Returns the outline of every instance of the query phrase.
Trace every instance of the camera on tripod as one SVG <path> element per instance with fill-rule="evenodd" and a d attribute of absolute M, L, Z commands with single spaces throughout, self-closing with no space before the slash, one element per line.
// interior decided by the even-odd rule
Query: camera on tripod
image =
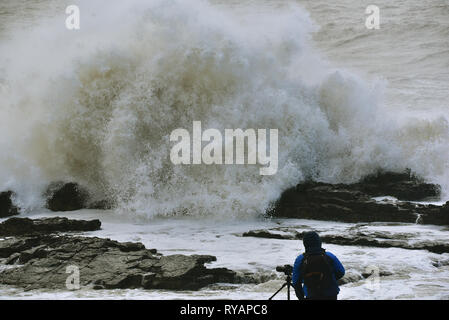
<path fill-rule="evenodd" d="M 294 268 L 290 265 L 286 265 L 282 266 L 277 266 L 276 269 L 277 272 L 281 272 L 285 274 L 287 276 L 286 281 L 281 287 L 281 288 L 274 293 L 269 299 L 270 300 L 271 300 L 285 287 L 287 287 L 287 299 L 290 300 L 290 288 L 292 285 L 291 280 L 293 269 Z"/>
<path fill-rule="evenodd" d="M 285 265 L 283 266 L 277 266 L 276 269 L 277 272 L 282 272 L 286 275 L 288 276 L 292 274 L 293 270 L 293 267 L 290 265 Z"/>

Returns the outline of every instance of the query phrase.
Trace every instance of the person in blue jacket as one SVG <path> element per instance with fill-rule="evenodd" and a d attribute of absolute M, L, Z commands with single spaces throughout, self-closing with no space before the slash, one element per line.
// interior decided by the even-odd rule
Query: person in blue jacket
<path fill-rule="evenodd" d="M 298 256 L 295 261 L 293 268 L 292 281 L 292 285 L 298 298 L 303 299 L 328 300 L 336 300 L 340 290 L 338 286 L 337 280 L 343 277 L 345 273 L 345 269 L 336 256 L 331 253 L 324 250 L 319 236 L 316 232 L 313 231 L 304 233 L 303 242 L 305 249 L 305 253 Z"/>

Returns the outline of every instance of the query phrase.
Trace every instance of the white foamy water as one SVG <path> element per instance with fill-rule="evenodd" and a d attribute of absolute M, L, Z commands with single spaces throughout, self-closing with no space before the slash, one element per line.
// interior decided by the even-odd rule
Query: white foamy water
<path fill-rule="evenodd" d="M 0 47 L 0 150 L 0 189 L 11 189 L 17 192 L 17 202 L 27 210 L 39 209 L 42 205 L 42 193 L 50 182 L 60 180 L 78 181 L 98 196 L 111 195 L 120 203 L 120 210 L 148 217 L 171 214 L 245 216 L 263 213 L 282 191 L 306 178 L 335 182 L 351 182 L 379 168 L 402 170 L 408 167 L 431 181 L 442 184 L 445 192 L 448 179 L 449 126 L 443 110 L 447 109 L 446 91 L 441 85 L 447 77 L 446 21 L 430 18 L 429 8 L 419 15 L 419 2 L 400 6 L 385 5 L 382 12 L 385 16 L 381 30 L 375 32 L 364 27 L 364 13 L 356 14 L 362 5 L 346 1 L 339 5 L 293 2 L 280 5 L 270 1 L 252 1 L 241 3 L 194 1 L 76 1 L 82 12 L 82 29 L 77 32 L 66 31 L 64 5 L 41 0 L 29 6 L 23 1 L 2 1 L 3 17 Z M 263 177 L 258 174 L 258 166 L 235 165 L 221 166 L 173 166 L 169 160 L 169 133 L 176 128 L 191 128 L 193 120 L 201 120 L 204 128 L 279 128 L 279 167 L 277 175 Z M 397 37 L 413 27 L 401 23 L 410 17 L 410 9 L 420 18 L 413 24 L 421 33 L 408 31 L 407 36 L 423 42 L 421 51 L 409 46 L 390 47 Z M 435 0 L 434 9 L 438 17 L 448 8 Z M 422 118 L 416 109 L 433 116 Z M 427 86 L 419 86 L 420 81 L 426 81 Z"/>
<path fill-rule="evenodd" d="M 300 248 L 298 241 L 243 238 L 234 234 L 254 229 L 305 224 L 325 232 L 346 232 L 349 225 L 324 222 L 281 220 L 268 221 L 258 218 L 283 190 L 307 178 L 331 182 L 352 182 L 380 168 L 401 171 L 407 168 L 443 187 L 442 201 L 448 198 L 449 164 L 448 84 L 449 80 L 449 5 L 441 0 L 376 1 L 381 11 L 381 30 L 365 29 L 365 8 L 371 1 L 344 0 L 335 2 L 321 0 L 287 1 L 249 0 L 245 1 L 117 0 L 64 1 L 46 0 L 2 0 L 0 4 L 0 190 L 15 190 L 17 204 L 31 217 L 55 214 L 45 213 L 43 193 L 50 182 L 62 180 L 80 182 L 100 199 L 107 195 L 117 200 L 119 207 L 113 212 L 86 211 L 74 213 L 72 217 L 101 218 L 104 229 L 91 234 L 126 241 L 139 241 L 164 253 L 213 254 L 219 258 L 215 265 L 270 275 L 277 264 L 292 263 Z M 367 265 L 377 265 L 394 275 L 382 278 L 380 290 L 372 291 L 360 281 L 342 287 L 341 297 L 345 299 L 448 298 L 448 268 L 434 266 L 435 261 L 447 261 L 448 257 L 417 250 L 366 248 L 328 245 L 329 250 L 337 254 L 349 270 L 359 274 Z M 259 166 L 172 166 L 169 157 L 169 135 L 176 127 L 191 130 L 193 120 L 201 121 L 204 128 L 279 128 L 279 169 L 275 176 L 259 176 Z M 266 298 L 283 283 L 278 279 L 258 285 L 207 288 L 197 292 L 175 292 L 132 290 L 60 292 L 25 292 L 12 288 L 1 288 L 1 297 L 48 298 Z M 390 226 L 369 226 L 388 232 L 407 232 L 421 239 L 442 240 L 448 232 L 438 227 L 403 225 L 398 230 Z M 73 33 L 65 29 L 65 6 L 76 3 L 81 8 L 81 30 Z"/>
<path fill-rule="evenodd" d="M 349 234 L 355 227 L 367 234 L 387 235 L 399 239 L 406 239 L 410 243 L 426 241 L 437 241 L 444 242 L 447 237 L 447 231 L 444 227 L 407 224 L 364 224 L 360 225 L 332 222 L 290 219 L 241 219 L 237 221 L 227 220 L 217 223 L 217 219 L 188 217 L 180 218 L 156 218 L 150 224 L 141 219 L 126 218 L 111 211 L 82 210 L 70 213 L 58 213 L 57 215 L 77 219 L 90 219 L 99 218 L 102 222 L 102 230 L 83 234 L 89 236 L 107 237 L 119 241 L 141 242 L 148 248 L 157 248 L 163 255 L 178 254 L 204 254 L 217 256 L 217 261 L 207 267 L 224 267 L 265 277 L 267 281 L 254 285 L 234 285 L 220 284 L 207 287 L 197 291 L 133 290 L 93 290 L 86 288 L 76 291 L 61 290 L 57 291 L 37 290 L 24 292 L 19 289 L 0 286 L 0 298 L 29 299 L 210 299 L 268 299 L 283 283 L 283 276 L 274 270 L 277 265 L 292 264 L 297 255 L 304 251 L 301 241 L 241 237 L 242 233 L 252 230 L 269 229 L 282 233 L 284 229 L 302 231 L 313 229 L 323 234 Z M 337 255 L 345 267 L 348 274 L 358 276 L 374 266 L 383 274 L 389 275 L 380 277 L 377 287 L 362 279 L 342 286 L 339 299 L 449 299 L 449 254 L 436 254 L 423 250 L 408 250 L 396 248 L 376 248 L 353 246 L 338 246 L 324 243 L 323 247 Z M 54 216 L 55 212 L 26 215 L 33 218 Z M 287 299 L 286 292 L 281 292 L 277 299 Z"/>

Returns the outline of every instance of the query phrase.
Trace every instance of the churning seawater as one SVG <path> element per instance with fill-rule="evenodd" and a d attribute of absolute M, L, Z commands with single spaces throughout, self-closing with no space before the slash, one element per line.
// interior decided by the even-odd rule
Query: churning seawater
<path fill-rule="evenodd" d="M 449 124 L 447 120 L 449 71 L 449 5 L 444 1 L 379 1 L 381 29 L 369 31 L 365 26 L 367 1 L 344 0 L 337 3 L 325 1 L 137 1 L 43 1 L 2 0 L 0 6 L 0 190 L 15 190 L 19 206 L 29 211 L 44 207 L 42 193 L 50 182 L 63 180 L 80 182 L 99 198 L 112 197 L 119 203 L 119 210 L 147 217 L 172 214 L 242 216 L 262 214 L 284 189 L 308 178 L 331 182 L 351 182 L 378 169 L 401 170 L 408 168 L 433 182 L 442 184 L 446 196 L 449 184 Z M 176 128 L 191 128 L 193 120 L 201 120 L 204 128 L 279 128 L 279 169 L 275 176 L 259 176 L 259 167 L 249 165 L 173 166 L 169 159 L 169 133 Z M 81 31 L 70 31 L 65 28 L 65 6 L 76 3 L 81 8 Z"/>
<path fill-rule="evenodd" d="M 298 241 L 239 237 L 240 233 L 253 229 L 285 227 L 301 230 L 306 226 L 324 233 L 347 233 L 354 225 L 331 222 L 296 220 L 266 220 L 257 218 L 284 189 L 308 178 L 332 182 L 350 182 L 378 169 L 399 170 L 410 168 L 430 181 L 442 184 L 446 200 L 449 186 L 449 126 L 448 122 L 449 44 L 449 6 L 445 0 L 375 1 L 380 8 L 381 24 L 379 31 L 365 28 L 365 8 L 371 1 L 346 0 L 264 1 L 107 0 L 1 0 L 0 5 L 0 190 L 14 190 L 25 217 L 55 216 L 45 211 L 42 194 L 50 182 L 61 180 L 76 181 L 86 186 L 100 199 L 107 195 L 116 199 L 120 206 L 114 211 L 85 210 L 63 214 L 71 218 L 101 218 L 103 229 L 86 235 L 112 238 L 121 241 L 138 241 L 165 254 L 212 254 L 218 257 L 215 265 L 270 276 L 278 264 L 292 263 L 301 248 Z M 392 275 L 382 277 L 379 289 L 374 290 L 360 280 L 343 286 L 340 297 L 344 299 L 448 299 L 449 277 L 448 254 L 437 255 L 423 250 L 414 250 L 327 245 L 342 261 L 349 273 L 359 275 L 371 264 Z M 260 176 L 258 166 L 172 166 L 169 157 L 169 134 L 175 128 L 191 128 L 192 120 L 201 120 L 204 128 L 279 128 L 279 170 L 275 176 Z M 196 292 L 170 292 L 158 290 L 139 290 L 31 292 L 5 287 L 0 290 L 1 297 L 48 298 L 268 298 L 284 281 L 278 274 L 275 279 L 257 285 L 215 286 Z M 444 241 L 448 231 L 435 226 L 374 224 L 358 227 L 400 238 L 406 234 L 413 241 Z M 72 33 L 65 28 L 65 7 L 75 3 L 81 8 L 81 30 Z M 179 217 L 145 219 L 174 213 L 183 214 Z M 217 216 L 200 217 L 205 214 L 240 218 L 217 220 Z"/>

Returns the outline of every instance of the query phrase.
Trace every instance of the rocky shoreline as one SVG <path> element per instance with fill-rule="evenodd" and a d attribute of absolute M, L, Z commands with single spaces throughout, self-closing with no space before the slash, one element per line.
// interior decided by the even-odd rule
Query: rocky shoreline
<path fill-rule="evenodd" d="M 207 264 L 218 259 L 213 255 L 163 255 L 156 249 L 148 249 L 140 242 L 120 242 L 81 233 L 96 231 L 101 228 L 101 222 L 97 220 L 75 220 L 59 217 L 32 219 L 14 217 L 0 223 L 0 284 L 28 290 L 71 290 L 66 283 L 73 266 L 79 270 L 80 288 L 95 290 L 126 289 L 156 289 L 196 291 L 208 286 L 224 284 L 260 284 L 283 276 L 272 271 L 261 274 L 245 273 L 224 268 L 207 268 Z M 323 235 L 323 242 L 344 245 L 379 247 L 391 246 L 412 249 L 422 249 L 440 253 L 449 251 L 446 245 L 440 251 L 437 247 L 423 246 L 414 248 L 387 241 L 385 245 L 378 245 L 375 239 L 352 236 L 341 237 L 334 235 Z M 287 230 L 283 227 L 282 234 L 277 234 L 278 230 L 255 230 L 247 232 L 239 236 L 279 239 L 300 240 L 302 234 L 293 228 Z M 362 281 L 371 275 L 354 272 L 349 272 L 338 283 L 343 284 Z M 382 271 L 380 276 L 389 276 L 388 272 Z"/>
<path fill-rule="evenodd" d="M 349 184 L 334 184 L 312 181 L 306 181 L 284 191 L 266 214 L 276 217 L 309 219 L 358 223 L 363 222 L 398 222 L 443 225 L 449 225 L 449 201 L 442 206 L 421 204 L 416 202 L 427 200 L 439 200 L 441 190 L 440 186 L 426 182 L 407 171 L 402 173 L 380 172 L 366 177 L 357 183 Z M 45 193 L 47 210 L 56 211 L 71 211 L 83 209 L 110 209 L 114 207 L 114 202 L 109 199 L 94 200 L 87 190 L 78 184 L 58 182 L 50 185 Z M 7 191 L 0 193 L 0 217 L 7 217 L 19 214 L 21 209 L 13 204 L 14 192 Z M 382 196 L 389 196 L 396 197 L 398 201 L 377 201 L 373 198 Z"/>
<path fill-rule="evenodd" d="M 258 284 L 277 279 L 282 279 L 282 275 L 268 270 L 258 273 L 251 273 L 231 270 L 226 268 L 208 268 L 207 264 L 217 260 L 213 255 L 162 255 L 155 249 L 148 249 L 140 242 L 120 242 L 82 233 L 98 231 L 102 223 L 98 220 L 75 220 L 58 217 L 34 219 L 12 217 L 0 224 L 0 284 L 28 290 L 72 290 L 66 287 L 66 281 L 70 275 L 69 268 L 75 266 L 79 271 L 80 287 L 84 289 L 97 290 L 124 289 L 155 289 L 196 291 L 206 287 L 227 285 Z M 374 248 L 400 248 L 410 250 L 424 250 L 443 255 L 435 260 L 435 267 L 445 266 L 447 262 L 444 253 L 449 253 L 449 247 L 443 239 L 426 240 L 426 237 L 416 237 L 410 232 L 391 233 L 390 231 L 374 231 L 372 224 L 343 225 L 336 229 L 317 230 L 321 233 L 324 245 L 329 244 Z M 247 231 L 236 236 L 298 241 L 302 239 L 303 232 L 311 228 L 310 226 L 286 226 Z M 342 284 L 356 283 L 371 276 L 356 268 L 351 270 L 338 282 Z M 379 276 L 386 277 L 391 275 L 391 271 L 381 270 Z"/>
<path fill-rule="evenodd" d="M 131 242 L 122 243 L 108 239 L 82 236 L 68 233 L 99 230 L 101 224 L 99 220 L 86 221 L 55 217 L 44 219 L 11 218 L 0 224 L 0 236 L 5 237 L 0 243 L 0 258 L 3 265 L 12 266 L 0 272 L 0 284 L 22 287 L 26 290 L 39 289 L 66 289 L 67 267 L 74 266 L 80 271 L 80 286 L 95 289 L 123 289 L 128 288 L 186 290 L 197 290 L 208 285 L 218 283 L 250 283 L 258 280 L 243 274 L 224 268 L 208 268 L 204 265 L 217 259 L 213 256 L 199 255 L 174 255 L 164 256 L 155 249 L 147 249 L 143 244 Z"/>
<path fill-rule="evenodd" d="M 390 236 L 386 234 L 379 233 L 375 234 L 371 234 L 358 231 L 342 234 L 327 234 L 321 235 L 321 239 L 324 244 L 332 244 L 346 246 L 352 246 L 386 248 L 400 248 L 410 250 L 426 250 L 430 252 L 440 254 L 449 253 L 449 244 L 445 241 L 409 241 L 412 240 L 409 235 L 402 235 Z M 289 230 L 285 230 L 281 233 L 276 230 L 251 230 L 240 235 L 243 237 L 253 237 L 269 239 L 292 240 L 302 240 L 303 232 L 299 232 L 292 228 Z"/>
<path fill-rule="evenodd" d="M 11 191 L 8 191 L 4 192 L 0 192 L 0 218 L 18 215 L 20 211 L 19 208 L 14 205 L 12 200 L 14 195 L 15 194 Z"/>
<path fill-rule="evenodd" d="M 260 283 L 272 279 L 272 274 L 263 276 L 235 271 L 225 268 L 207 268 L 207 264 L 218 259 L 211 255 L 162 255 L 155 249 L 148 249 L 140 242 L 121 242 L 80 234 L 101 230 L 100 220 L 75 220 L 59 217 L 36 219 L 13 217 L 0 223 L 0 263 L 2 267 L 0 274 L 0 284 L 22 288 L 26 290 L 41 289 L 66 289 L 67 267 L 74 266 L 80 271 L 80 287 L 95 289 L 145 289 L 198 290 L 207 286 L 223 283 L 231 284 Z M 323 243 L 348 246 L 387 248 L 400 248 L 410 250 L 424 250 L 438 254 L 449 253 L 449 246 L 446 241 L 414 240 L 411 235 L 374 234 L 357 228 L 365 223 L 417 223 L 449 226 L 449 202 L 442 206 L 428 205 L 412 202 L 439 198 L 440 186 L 427 183 L 407 172 L 403 173 L 380 173 L 353 184 L 330 184 L 319 182 L 305 182 L 285 191 L 268 214 L 274 217 L 306 219 L 357 223 L 349 232 L 326 233 L 322 234 Z M 69 211 L 87 208 L 106 209 L 112 207 L 113 202 L 107 200 L 93 201 L 88 192 L 76 183 L 57 183 L 49 187 L 46 193 L 48 209 L 52 211 Z M 250 230 L 238 236 L 288 240 L 302 240 L 302 232 L 292 227 L 285 229 Z M 14 192 L 9 191 L 0 193 L 0 218 L 18 215 L 21 209 L 14 205 Z M 350 273 L 341 280 L 341 284 L 358 281 L 370 276 Z M 395 196 L 398 200 L 377 201 L 374 197 Z"/>
<path fill-rule="evenodd" d="M 296 187 L 285 190 L 270 212 L 272 216 L 278 217 L 348 222 L 352 223 L 369 222 L 398 222 L 443 225 L 449 225 L 449 201 L 443 206 L 419 204 L 411 201 L 421 201 L 427 199 L 437 200 L 441 191 L 439 186 L 426 183 L 409 174 L 381 173 L 372 177 L 368 177 L 361 182 L 353 184 L 331 184 L 316 182 L 299 183 Z M 398 197 L 398 201 L 376 201 L 373 197 L 386 196 L 393 196 Z"/>

